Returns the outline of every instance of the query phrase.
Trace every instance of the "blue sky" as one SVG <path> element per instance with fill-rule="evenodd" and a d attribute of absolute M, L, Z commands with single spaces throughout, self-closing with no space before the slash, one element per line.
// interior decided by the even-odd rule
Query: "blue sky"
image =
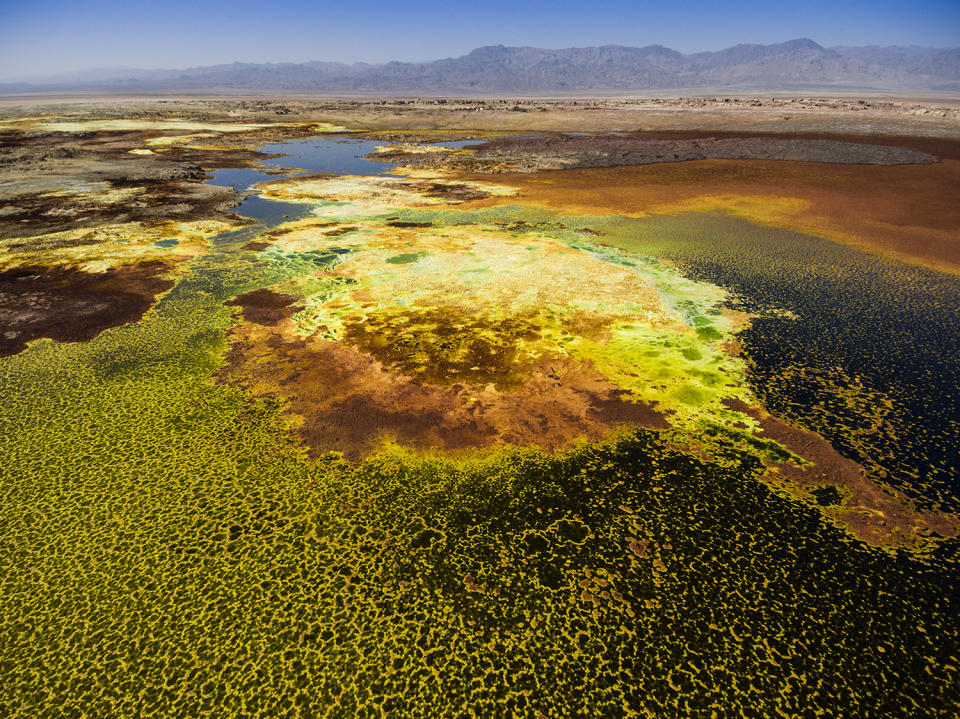
<path fill-rule="evenodd" d="M 390 60 L 415 61 L 460 55 L 480 45 L 499 44 L 558 48 L 607 44 L 640 46 L 659 43 L 683 52 L 719 49 L 743 42 L 771 43 L 806 36 L 824 45 L 911 44 L 940 47 L 960 46 L 960 3 L 956 0 L 881 0 L 846 2 L 839 0 L 684 2 L 633 0 L 592 0 L 575 4 L 554 0 L 489 0 L 471 3 L 406 0 L 327 3 L 322 0 L 233 0 L 0 0 L 0 80 L 101 67 L 176 68 L 236 61 L 273 62 L 324 60 L 384 62 Z"/>

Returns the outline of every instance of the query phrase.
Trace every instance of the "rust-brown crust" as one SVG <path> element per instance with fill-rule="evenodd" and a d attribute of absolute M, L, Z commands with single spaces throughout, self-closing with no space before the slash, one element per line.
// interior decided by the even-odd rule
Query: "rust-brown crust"
<path fill-rule="evenodd" d="M 0 357 L 20 353 L 31 340 L 44 337 L 64 342 L 87 341 L 105 329 L 138 320 L 154 302 L 156 296 L 172 287 L 173 281 L 164 277 L 171 267 L 159 261 L 123 266 L 102 272 L 87 272 L 76 269 L 58 269 L 30 267 L 0 272 Z"/>
<path fill-rule="evenodd" d="M 280 323 L 297 310 L 293 297 L 262 290 L 236 298 L 246 321 L 234 328 L 226 364 L 218 374 L 218 380 L 260 393 L 279 393 L 289 398 L 289 411 L 302 419 L 298 432 L 313 452 L 339 451 L 354 461 L 378 449 L 385 439 L 418 449 L 458 450 L 507 445 L 535 445 L 554 450 L 579 439 L 599 439 L 620 426 L 668 427 L 666 418 L 648 405 L 630 401 L 623 392 L 589 367 L 561 357 L 545 358 L 531 369 L 523 386 L 500 392 L 493 384 L 471 385 L 464 383 L 442 385 L 419 381 L 352 345 L 315 338 L 293 338 Z"/>
<path fill-rule="evenodd" d="M 242 308 L 243 318 L 248 322 L 269 326 L 277 325 L 282 320 L 290 317 L 303 307 L 291 307 L 292 303 L 298 299 L 296 296 L 277 293 L 267 289 L 260 289 L 242 294 L 224 303 L 228 306 L 238 306 Z"/>
<path fill-rule="evenodd" d="M 960 222 L 960 205 L 954 192 L 944 192 L 944 188 L 960 188 L 960 160 L 950 159 L 959 152 L 960 143 L 930 140 L 916 141 L 915 146 L 938 151 L 943 161 L 927 165 L 873 166 L 756 160 L 706 160 L 645 166 L 558 170 L 535 173 L 465 174 L 457 179 L 496 183 L 516 188 L 521 195 L 509 201 L 543 205 L 576 214 L 657 214 L 696 209 L 702 198 L 750 198 L 798 201 L 797 209 L 782 215 L 752 213 L 748 219 L 848 243 L 865 250 L 941 270 L 960 273 L 960 245 L 956 235 Z M 476 208 L 504 203 L 503 199 L 490 198 L 470 204 Z M 710 201 L 704 206 L 715 210 L 716 202 Z"/>
<path fill-rule="evenodd" d="M 822 487 L 835 487 L 842 501 L 835 506 L 821 507 L 822 511 L 846 527 L 859 539 L 874 546 L 909 546 L 922 536 L 928 536 L 932 533 L 945 537 L 960 535 L 960 522 L 955 517 L 934 511 L 928 512 L 921 511 L 903 495 L 869 477 L 858 463 L 843 456 L 824 438 L 813 432 L 794 427 L 757 408 L 735 399 L 727 399 L 723 402 L 730 408 L 748 415 L 758 421 L 765 437 L 775 441 L 810 463 L 802 467 L 788 463 L 771 465 L 776 477 L 785 480 L 790 489 L 802 495 L 810 495 Z"/>

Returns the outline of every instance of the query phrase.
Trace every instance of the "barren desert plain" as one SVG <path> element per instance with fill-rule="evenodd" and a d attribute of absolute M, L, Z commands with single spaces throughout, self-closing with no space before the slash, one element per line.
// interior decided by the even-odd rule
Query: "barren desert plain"
<path fill-rule="evenodd" d="M 0 116 L 0 714 L 11 717 L 439 716 L 528 717 L 955 717 L 960 709 L 960 102 L 947 98 L 771 96 L 548 98 L 3 98 Z"/>

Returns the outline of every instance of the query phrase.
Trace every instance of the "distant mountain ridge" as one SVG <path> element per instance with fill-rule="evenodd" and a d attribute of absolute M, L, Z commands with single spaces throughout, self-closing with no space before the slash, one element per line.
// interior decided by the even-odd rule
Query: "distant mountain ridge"
<path fill-rule="evenodd" d="M 288 92 L 391 93 L 579 93 L 591 91 L 639 91 L 665 89 L 803 90 L 808 89 L 936 90 L 960 91 L 960 48 L 936 49 L 910 46 L 826 48 L 807 38 L 769 45 L 743 44 L 719 51 L 684 54 L 657 44 L 640 48 L 614 45 L 554 50 L 529 47 L 485 46 L 463 56 L 422 63 L 348 64 L 332 62 L 283 63 L 236 63 L 177 70 L 109 71 L 98 79 L 90 72 L 80 77 L 47 78 L 45 82 L 0 83 L 0 93 L 52 90 L 90 90 L 123 92 L 225 90 Z"/>

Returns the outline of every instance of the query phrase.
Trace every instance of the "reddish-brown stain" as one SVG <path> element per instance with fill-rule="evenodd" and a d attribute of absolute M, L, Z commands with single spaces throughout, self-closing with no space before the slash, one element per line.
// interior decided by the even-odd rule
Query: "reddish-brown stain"
<path fill-rule="evenodd" d="M 559 170 L 534 173 L 464 174 L 466 180 L 493 182 L 516 188 L 521 194 L 509 201 L 539 204 L 579 214 L 627 214 L 672 212 L 671 205 L 685 203 L 696 210 L 696 199 L 706 196 L 744 196 L 781 198 L 806 202 L 806 207 L 784 215 L 770 215 L 769 224 L 852 244 L 862 249 L 951 272 L 960 272 L 960 242 L 956 233 L 960 223 L 960 161 L 956 143 L 917 140 L 910 145 L 931 152 L 939 150 L 942 161 L 931 164 L 890 166 L 874 165 L 848 165 L 782 161 L 714 159 L 642 166 Z M 472 204 L 478 207 L 504 203 L 503 199 L 485 199 Z"/>
<path fill-rule="evenodd" d="M 170 269 L 165 263 L 151 262 L 124 266 L 97 273 L 75 269 L 27 267 L 0 272 L 0 356 L 12 355 L 23 351 L 29 341 L 42 337 L 64 342 L 88 341 L 105 329 L 138 320 L 154 302 L 157 295 L 172 287 L 173 281 L 162 276 Z"/>
<path fill-rule="evenodd" d="M 858 463 L 843 456 L 824 438 L 813 432 L 797 428 L 739 400 L 729 399 L 723 401 L 730 408 L 751 416 L 759 422 L 765 438 L 772 439 L 812 464 L 802 467 L 791 464 L 776 464 L 776 471 L 800 489 L 806 491 L 824 486 L 836 487 L 847 496 L 843 504 L 832 513 L 860 539 L 874 545 L 907 544 L 916 538 L 916 533 L 935 533 L 948 537 L 960 535 L 960 524 L 954 517 L 936 512 L 922 512 L 905 497 L 891 488 L 883 486 L 870 478 Z"/>
<path fill-rule="evenodd" d="M 242 315 L 246 321 L 262 325 L 272 326 L 302 310 L 303 306 L 291 306 L 299 297 L 292 295 L 280 294 L 267 289 L 259 289 L 238 296 L 224 303 L 228 306 L 238 306 L 242 308 Z"/>
<path fill-rule="evenodd" d="M 668 427 L 666 417 L 647 405 L 630 401 L 623 392 L 590 367 L 562 357 L 546 358 L 530 370 L 524 383 L 503 392 L 491 384 L 429 384 L 405 374 L 398 368 L 386 367 L 377 357 L 349 344 L 314 338 L 295 339 L 276 327 L 252 319 L 234 328 L 226 365 L 218 374 L 220 381 L 245 387 L 256 393 L 278 392 L 289 399 L 291 412 L 303 418 L 298 430 L 306 444 L 318 453 L 334 450 L 355 461 L 376 450 L 385 438 L 413 448 L 456 450 L 509 444 L 557 449 L 579 438 L 599 439 L 618 426 Z M 274 310 L 256 308 L 253 312 L 285 312 L 287 307 Z M 262 303 L 287 301 L 263 295 Z"/>

